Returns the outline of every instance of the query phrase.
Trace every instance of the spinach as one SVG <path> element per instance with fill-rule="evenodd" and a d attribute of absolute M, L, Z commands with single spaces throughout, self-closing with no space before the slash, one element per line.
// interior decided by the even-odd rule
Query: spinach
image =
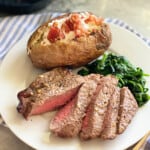
<path fill-rule="evenodd" d="M 119 80 L 118 85 L 120 87 L 127 86 L 131 91 L 135 97 L 139 106 L 139 107 L 143 105 L 150 99 L 150 95 L 148 95 L 148 88 L 145 87 L 146 81 L 144 77 L 150 75 L 144 74 L 144 73 L 142 69 L 138 67 L 137 68 L 132 65 L 124 56 L 118 56 L 112 53 L 108 53 L 110 54 L 104 54 L 101 59 L 95 61 L 91 63 L 86 65 L 83 69 L 79 70 L 78 74 L 83 75 L 87 75 L 91 73 L 96 73 L 106 75 L 110 74 L 115 75 L 118 79 Z"/>

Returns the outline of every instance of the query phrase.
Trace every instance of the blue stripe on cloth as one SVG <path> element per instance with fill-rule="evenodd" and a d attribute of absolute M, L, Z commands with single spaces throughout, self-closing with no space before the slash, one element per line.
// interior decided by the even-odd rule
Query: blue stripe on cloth
<path fill-rule="evenodd" d="M 43 15 L 39 17 L 42 19 L 39 20 L 39 24 L 45 23 L 44 22 L 46 18 L 46 15 Z"/>
<path fill-rule="evenodd" d="M 18 26 L 18 27 L 20 30 L 17 29 L 13 34 L 13 35 L 9 40 L 3 49 L 5 50 L 0 54 L 0 57 L 3 57 L 7 51 L 8 51 L 11 46 L 12 45 L 7 44 L 9 43 L 14 44 L 14 41 L 17 41 L 21 39 L 22 36 L 23 38 L 23 36 L 26 32 L 25 33 L 27 27 L 31 25 L 34 19 L 34 16 L 31 16 L 31 18 L 28 18 L 26 15 L 24 19 Z"/>
<path fill-rule="evenodd" d="M 20 40 L 23 35 L 26 34 L 26 28 L 31 25 L 34 19 L 34 16 L 33 15 L 29 17 L 27 16 L 25 16 L 25 19 L 21 22 L 20 27 L 20 29 L 15 31 L 15 32 L 12 37 L 8 42 L 4 48 L 3 50 L 4 50 L 0 55 L 0 57 L 3 57 L 9 49 L 10 48 L 13 43 L 14 45 L 14 42 Z"/>
<path fill-rule="evenodd" d="M 42 24 L 43 23 L 46 21 L 46 17 L 48 17 L 44 14 L 42 17 L 42 19 L 40 23 Z"/>
<path fill-rule="evenodd" d="M 50 13 L 48 14 L 44 13 L 46 14 L 29 15 L 18 16 L 14 17 L 11 17 L 7 20 L 10 22 L 10 26 L 9 24 L 6 24 L 5 29 L 6 32 L 5 35 L 1 36 L 2 38 L 0 45 L 0 59 L 4 59 L 3 58 L 6 54 L 8 52 L 9 48 L 11 48 L 14 43 L 22 38 L 26 33 L 31 32 L 34 30 L 41 24 L 47 20 L 49 20 L 49 18 L 58 16 L 61 13 Z M 29 20 L 29 22 L 27 25 L 27 20 Z M 23 19 L 23 16 L 25 18 Z M 21 22 L 19 22 L 20 20 L 21 20 Z M 6 20 L 5 23 L 7 22 L 8 23 Z"/>
<path fill-rule="evenodd" d="M 7 29 L 9 30 L 5 30 L 7 31 L 5 34 L 5 36 L 3 36 L 1 42 L 0 40 L 0 45 L 5 44 L 6 39 L 8 38 L 10 33 L 11 33 L 12 29 L 17 22 L 17 17 L 13 18 L 13 20 L 11 22 L 11 27 Z M 5 25 L 5 28 L 7 28 L 7 25 Z"/>
<path fill-rule="evenodd" d="M 3 25 L 0 36 L 1 36 L 2 39 L 3 37 L 3 35 L 4 37 L 7 31 L 6 29 L 11 27 L 11 23 L 13 19 L 14 18 L 10 18 L 9 16 L 8 22 L 6 19 L 6 21 Z M 1 27 L 1 23 L 0 25 Z M 2 23 L 3 23 L 3 22 L 2 21 Z"/>
<path fill-rule="evenodd" d="M 33 15 L 32 18 L 30 18 L 29 22 L 27 24 L 23 29 L 19 36 L 18 37 L 16 41 L 20 40 L 22 36 L 23 38 L 23 34 L 24 36 L 28 30 L 28 27 L 32 26 L 32 24 L 35 18 L 34 17 Z"/>
<path fill-rule="evenodd" d="M 6 27 L 6 26 L 10 21 L 11 20 L 10 17 L 8 17 L 4 19 L 1 23 L 0 29 L 1 27 L 0 32 L 0 36 L 4 30 Z"/>
<path fill-rule="evenodd" d="M 39 23 L 38 23 L 41 17 L 39 14 L 38 16 L 34 17 L 34 19 L 32 23 L 30 24 L 29 22 L 29 25 L 25 27 L 25 33 L 29 31 L 32 31 L 39 26 Z"/>
<path fill-rule="evenodd" d="M 114 24 L 122 28 L 126 29 L 134 34 L 139 38 L 143 40 L 149 47 L 150 45 L 150 39 L 149 39 L 145 37 L 134 29 L 129 25 L 123 21 L 119 19 L 113 18 L 107 18 L 106 17 L 105 22 L 112 24 Z"/>
<path fill-rule="evenodd" d="M 13 25 L 9 26 L 9 25 L 5 27 L 7 28 L 5 28 L 6 32 L 5 33 L 9 30 L 11 29 L 11 32 L 9 34 L 5 35 L 1 35 L 1 38 L 4 39 L 5 42 L 2 43 L 1 48 L 3 47 L 4 43 L 10 39 L 11 38 L 14 31 L 15 30 L 19 30 L 18 27 L 18 26 L 26 16 L 23 16 L 19 19 L 17 16 L 16 19 L 17 19 L 16 24 L 15 26 L 11 26 Z M 12 18 L 10 23 L 12 23 L 14 21 L 14 17 L 13 20 Z"/>
<path fill-rule="evenodd" d="M 8 45 L 11 45 L 12 47 L 12 44 L 16 35 L 18 35 L 19 30 L 23 29 L 20 27 L 27 21 L 25 20 L 29 18 L 26 16 L 22 16 L 25 18 L 20 22 L 18 23 L 20 24 L 18 24 L 16 29 L 14 30 L 13 34 L 10 33 L 8 37 L 10 39 L 4 43 L 1 47 L 0 52 L 0 58 L 3 58 L 6 53 L 7 53 L 8 49 L 7 50 Z M 13 28 L 11 26 L 11 28 L 13 32 Z"/>
<path fill-rule="evenodd" d="M 42 15 L 38 14 L 40 15 L 36 15 L 20 16 L 22 17 L 18 16 L 17 15 L 17 19 L 20 20 L 20 18 L 24 17 L 28 19 L 28 21 L 27 20 L 23 20 L 20 24 L 19 22 L 19 26 L 16 27 L 16 31 L 15 29 L 12 34 L 11 32 L 9 35 L 9 41 L 7 37 L 3 38 L 4 41 L 2 41 L 3 45 L 0 45 L 1 48 L 0 53 L 0 58 L 3 58 L 9 49 L 14 43 L 22 38 L 24 34 L 28 33 L 26 32 L 30 32 L 34 30 L 35 30 L 35 28 L 47 20 L 53 15 L 51 14 L 46 14 Z M 13 22 L 12 24 L 12 28 L 7 29 L 9 30 L 7 34 L 6 35 L 9 33 L 10 30 L 13 30 Z M 28 24 L 26 23 L 28 22 Z"/>

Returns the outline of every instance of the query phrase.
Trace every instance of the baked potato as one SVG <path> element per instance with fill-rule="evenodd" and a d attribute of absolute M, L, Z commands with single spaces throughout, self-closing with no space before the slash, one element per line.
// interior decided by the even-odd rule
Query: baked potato
<path fill-rule="evenodd" d="M 61 66 L 79 67 L 88 63 L 104 53 L 107 50 L 111 43 L 111 34 L 109 26 L 105 23 L 102 18 L 96 16 L 91 13 L 87 12 L 75 12 L 73 13 L 69 13 L 55 18 L 50 20 L 39 27 L 31 36 L 28 42 L 27 47 L 28 56 L 29 56 L 33 64 L 37 67 L 45 69 L 48 69 Z"/>

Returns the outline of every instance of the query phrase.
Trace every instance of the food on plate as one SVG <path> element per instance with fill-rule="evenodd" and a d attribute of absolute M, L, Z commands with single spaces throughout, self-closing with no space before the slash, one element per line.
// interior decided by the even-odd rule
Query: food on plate
<path fill-rule="evenodd" d="M 41 68 L 48 69 L 61 66 L 67 66 L 76 67 L 84 65 L 88 63 L 103 54 L 107 50 L 111 43 L 111 33 L 108 24 L 104 23 L 103 18 L 97 17 L 91 13 L 87 12 L 81 12 L 79 13 L 75 12 L 73 13 L 69 13 L 52 19 L 39 27 L 31 36 L 28 42 L 27 49 L 28 54 L 33 64 L 37 67 Z"/>
<path fill-rule="evenodd" d="M 55 117 L 51 120 L 50 127 L 51 132 L 56 133 L 54 134 L 63 137 L 73 137 L 78 135 L 81 129 L 82 121 L 82 120 L 85 115 L 86 110 L 92 98 L 99 81 L 100 77 L 100 75 L 90 75 L 87 77 L 87 81 L 83 84 L 79 90 L 77 95 L 55 115 Z"/>
<path fill-rule="evenodd" d="M 138 106 L 136 101 L 130 90 L 126 87 L 120 88 L 116 85 L 118 85 L 118 80 L 115 76 L 111 75 L 104 76 L 99 74 L 92 74 L 84 76 L 77 75 L 70 70 L 63 68 L 56 68 L 48 72 L 40 75 L 30 84 L 28 88 L 18 93 L 19 103 L 17 107 L 19 113 L 20 113 L 26 118 L 32 115 L 36 115 L 51 111 L 59 108 L 53 118 L 51 118 L 50 127 L 50 131 L 56 135 L 62 137 L 74 137 L 80 134 L 80 138 L 85 140 L 94 138 L 99 137 L 103 139 L 113 139 L 119 134 L 123 133 L 127 127 L 138 110 Z"/>
<path fill-rule="evenodd" d="M 50 130 L 57 135 L 63 137 L 72 137 L 76 136 L 80 133 L 80 137 L 83 139 L 95 138 L 100 136 L 104 139 L 112 139 L 116 137 L 118 131 L 119 134 L 123 132 L 126 128 L 132 119 L 136 112 L 138 108 L 136 101 L 130 91 L 126 88 L 121 88 L 121 96 L 120 91 L 117 86 L 118 81 L 115 77 L 110 75 L 105 77 L 98 74 L 91 74 L 84 77 L 73 73 L 67 69 L 63 68 L 57 68 L 38 76 L 29 86 L 28 88 L 18 93 L 18 97 L 20 101 L 19 105 L 17 107 L 18 111 L 23 114 L 24 117 L 27 118 L 32 115 L 35 115 L 54 110 L 59 107 L 62 107 L 56 114 L 51 121 L 50 126 Z M 117 120 L 119 114 L 119 118 L 118 129 L 117 126 Z M 127 116 L 125 120 L 124 116 Z M 128 108 L 125 107 L 128 106 Z"/>
<path fill-rule="evenodd" d="M 74 74 L 70 71 L 68 69 L 62 68 L 57 68 L 50 71 L 48 72 L 38 76 L 29 86 L 28 88 L 18 93 L 19 103 L 17 107 L 18 112 L 22 114 L 26 118 L 27 118 L 32 115 L 35 115 L 47 112 L 48 111 L 53 110 L 65 104 L 66 103 L 75 96 L 84 81 L 84 79 L 82 76 Z"/>
<path fill-rule="evenodd" d="M 86 65 L 85 67 L 78 72 L 78 74 L 82 75 L 86 75 L 92 73 L 98 73 L 104 75 L 110 74 L 114 75 L 118 78 L 119 82 L 119 87 L 127 86 L 130 89 L 134 96 L 137 101 L 139 107 L 144 105 L 150 98 L 150 97 L 148 94 L 148 88 L 146 88 L 146 81 L 144 77 L 148 75 L 146 74 L 145 74 L 141 68 L 137 67 L 137 68 L 132 65 L 126 58 L 122 56 L 118 56 L 112 53 L 108 53 L 108 54 L 105 53 L 102 57 L 102 58 L 91 63 Z"/>
<path fill-rule="evenodd" d="M 123 133 L 126 128 L 130 122 L 137 111 L 138 110 L 138 106 L 134 97 L 131 92 L 127 87 L 123 87 L 122 89 L 121 87 L 120 96 L 120 102 L 119 117 L 120 117 L 118 123 L 118 132 L 119 134 Z"/>
<path fill-rule="evenodd" d="M 115 88 L 116 88 L 118 81 L 117 79 L 112 76 L 107 76 L 102 78 L 101 78 L 98 86 L 97 87 L 96 91 L 93 98 L 92 98 L 91 102 L 88 107 L 86 115 L 83 121 L 82 128 L 80 136 L 83 139 L 89 139 L 99 137 L 103 129 L 104 125 L 104 119 L 106 115 L 107 109 L 108 104 L 111 96 L 113 93 Z"/>
<path fill-rule="evenodd" d="M 117 86 L 114 90 L 114 91 L 110 98 L 107 110 L 106 115 L 104 119 L 104 126 L 103 130 L 101 134 L 101 138 L 106 140 L 107 139 L 114 139 L 117 135 L 117 128 L 118 118 L 118 114 L 120 102 L 120 88 L 118 87 Z"/>
<path fill-rule="evenodd" d="M 91 74 L 87 76 L 84 76 L 86 79 L 79 90 L 78 93 L 72 100 L 59 110 L 51 120 L 50 125 L 50 131 L 56 135 L 62 137 L 74 137 L 80 134 L 80 138 L 84 140 L 91 139 L 99 137 L 105 140 L 113 139 L 119 134 L 123 132 L 129 124 L 134 116 L 138 109 L 137 103 L 134 97 L 127 87 L 123 87 L 121 90 L 117 85 L 119 80 L 114 76 L 110 75 L 97 77 L 98 74 Z M 92 79 L 94 84 L 91 83 L 89 85 L 89 78 L 90 76 L 90 83 Z M 128 108 L 125 107 L 127 103 Z M 124 119 L 126 115 L 127 119 Z M 122 132 L 120 132 L 120 128 L 121 130 Z"/>

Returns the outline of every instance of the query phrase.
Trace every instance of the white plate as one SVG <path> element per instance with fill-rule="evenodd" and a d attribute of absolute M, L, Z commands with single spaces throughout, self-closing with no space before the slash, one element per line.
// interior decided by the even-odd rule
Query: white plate
<path fill-rule="evenodd" d="M 56 137 L 50 134 L 49 129 L 49 123 L 51 114 L 49 113 L 43 115 L 31 117 L 27 122 L 16 110 L 16 107 L 18 103 L 17 96 L 16 96 L 18 92 L 28 86 L 28 85 L 38 73 L 42 72 L 41 71 L 33 67 L 30 61 L 27 56 L 26 49 L 26 44 L 29 36 L 25 36 L 21 41 L 16 44 L 5 58 L 1 65 L 0 74 L 0 110 L 3 117 L 9 127 L 14 133 L 18 137 L 23 141 L 29 145 L 36 149 L 43 150 L 63 150 L 61 149 L 75 150 L 121 150 L 126 148 L 130 146 L 140 139 L 150 128 L 150 121 L 149 117 L 150 111 L 150 101 L 144 107 L 140 108 L 138 112 L 127 129 L 123 134 L 118 136 L 116 139 L 109 141 L 102 141 L 98 139 L 85 142 L 81 142 L 78 138 L 74 139 L 63 139 Z M 149 62 L 150 50 L 145 44 L 145 43 L 134 35 L 126 30 L 121 28 L 114 25 L 110 25 L 113 35 L 113 41 L 111 47 L 111 49 L 120 54 L 125 56 L 135 65 L 142 67 L 146 73 L 150 73 L 150 68 L 148 62 Z M 150 88 L 150 84 L 148 84 L 149 90 Z"/>

